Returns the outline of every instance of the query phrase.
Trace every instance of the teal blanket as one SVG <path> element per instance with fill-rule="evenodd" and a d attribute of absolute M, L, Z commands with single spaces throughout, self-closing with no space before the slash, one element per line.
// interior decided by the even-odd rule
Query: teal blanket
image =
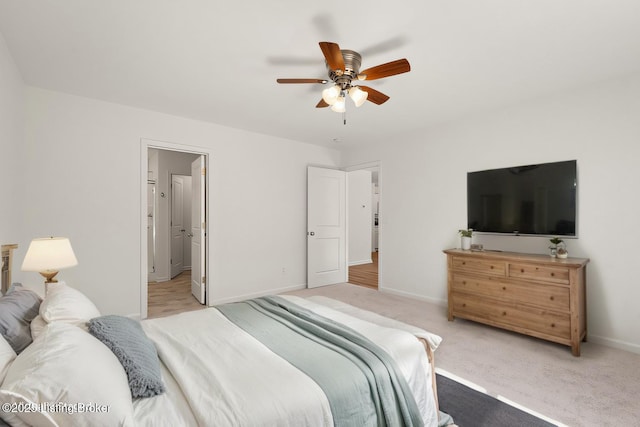
<path fill-rule="evenodd" d="M 322 388 L 329 401 L 335 426 L 423 426 L 419 410 L 407 383 L 395 362 L 384 350 L 354 330 L 279 297 L 264 297 L 247 301 L 222 305 L 217 307 L 228 319 L 260 341 L 271 350 L 285 359 L 309 376 Z"/>

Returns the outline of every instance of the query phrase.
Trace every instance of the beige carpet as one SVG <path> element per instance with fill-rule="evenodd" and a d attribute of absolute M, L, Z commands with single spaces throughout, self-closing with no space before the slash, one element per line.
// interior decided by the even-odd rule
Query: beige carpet
<path fill-rule="evenodd" d="M 445 308 L 440 306 L 348 284 L 335 285 L 292 292 L 296 295 L 321 295 L 340 300 L 365 309 L 424 328 L 443 337 L 443 342 L 436 352 L 436 366 L 486 388 L 489 394 L 501 396 L 569 426 L 640 426 L 640 355 L 588 342 L 581 344 L 581 357 L 573 357 L 568 347 L 458 319 L 448 323 Z"/>

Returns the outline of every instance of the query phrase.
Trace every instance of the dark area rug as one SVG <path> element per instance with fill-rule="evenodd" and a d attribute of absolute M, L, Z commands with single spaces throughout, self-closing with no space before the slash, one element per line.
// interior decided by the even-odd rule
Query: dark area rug
<path fill-rule="evenodd" d="M 491 396 L 475 390 L 439 374 L 436 374 L 437 387 L 440 410 L 450 415 L 457 426 L 462 427 L 482 427 L 486 426 L 497 427 L 549 427 L 555 425 L 505 403 Z"/>

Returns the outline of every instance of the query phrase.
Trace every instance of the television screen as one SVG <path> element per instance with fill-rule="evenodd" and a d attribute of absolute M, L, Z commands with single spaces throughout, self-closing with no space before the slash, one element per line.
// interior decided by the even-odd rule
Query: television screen
<path fill-rule="evenodd" d="M 521 166 L 473 172 L 467 173 L 467 211 L 468 227 L 479 232 L 530 235 L 576 236 L 576 218 L 577 162 L 573 160 L 560 162 Z"/>

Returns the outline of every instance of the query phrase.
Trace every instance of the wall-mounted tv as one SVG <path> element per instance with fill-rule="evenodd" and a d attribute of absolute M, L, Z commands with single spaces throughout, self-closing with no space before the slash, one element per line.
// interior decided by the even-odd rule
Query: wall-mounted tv
<path fill-rule="evenodd" d="M 565 161 L 471 172 L 467 173 L 467 213 L 468 227 L 478 232 L 495 233 L 504 233 L 520 235 L 536 235 L 577 237 L 576 230 L 577 210 L 576 206 L 577 180 L 577 161 Z"/>

